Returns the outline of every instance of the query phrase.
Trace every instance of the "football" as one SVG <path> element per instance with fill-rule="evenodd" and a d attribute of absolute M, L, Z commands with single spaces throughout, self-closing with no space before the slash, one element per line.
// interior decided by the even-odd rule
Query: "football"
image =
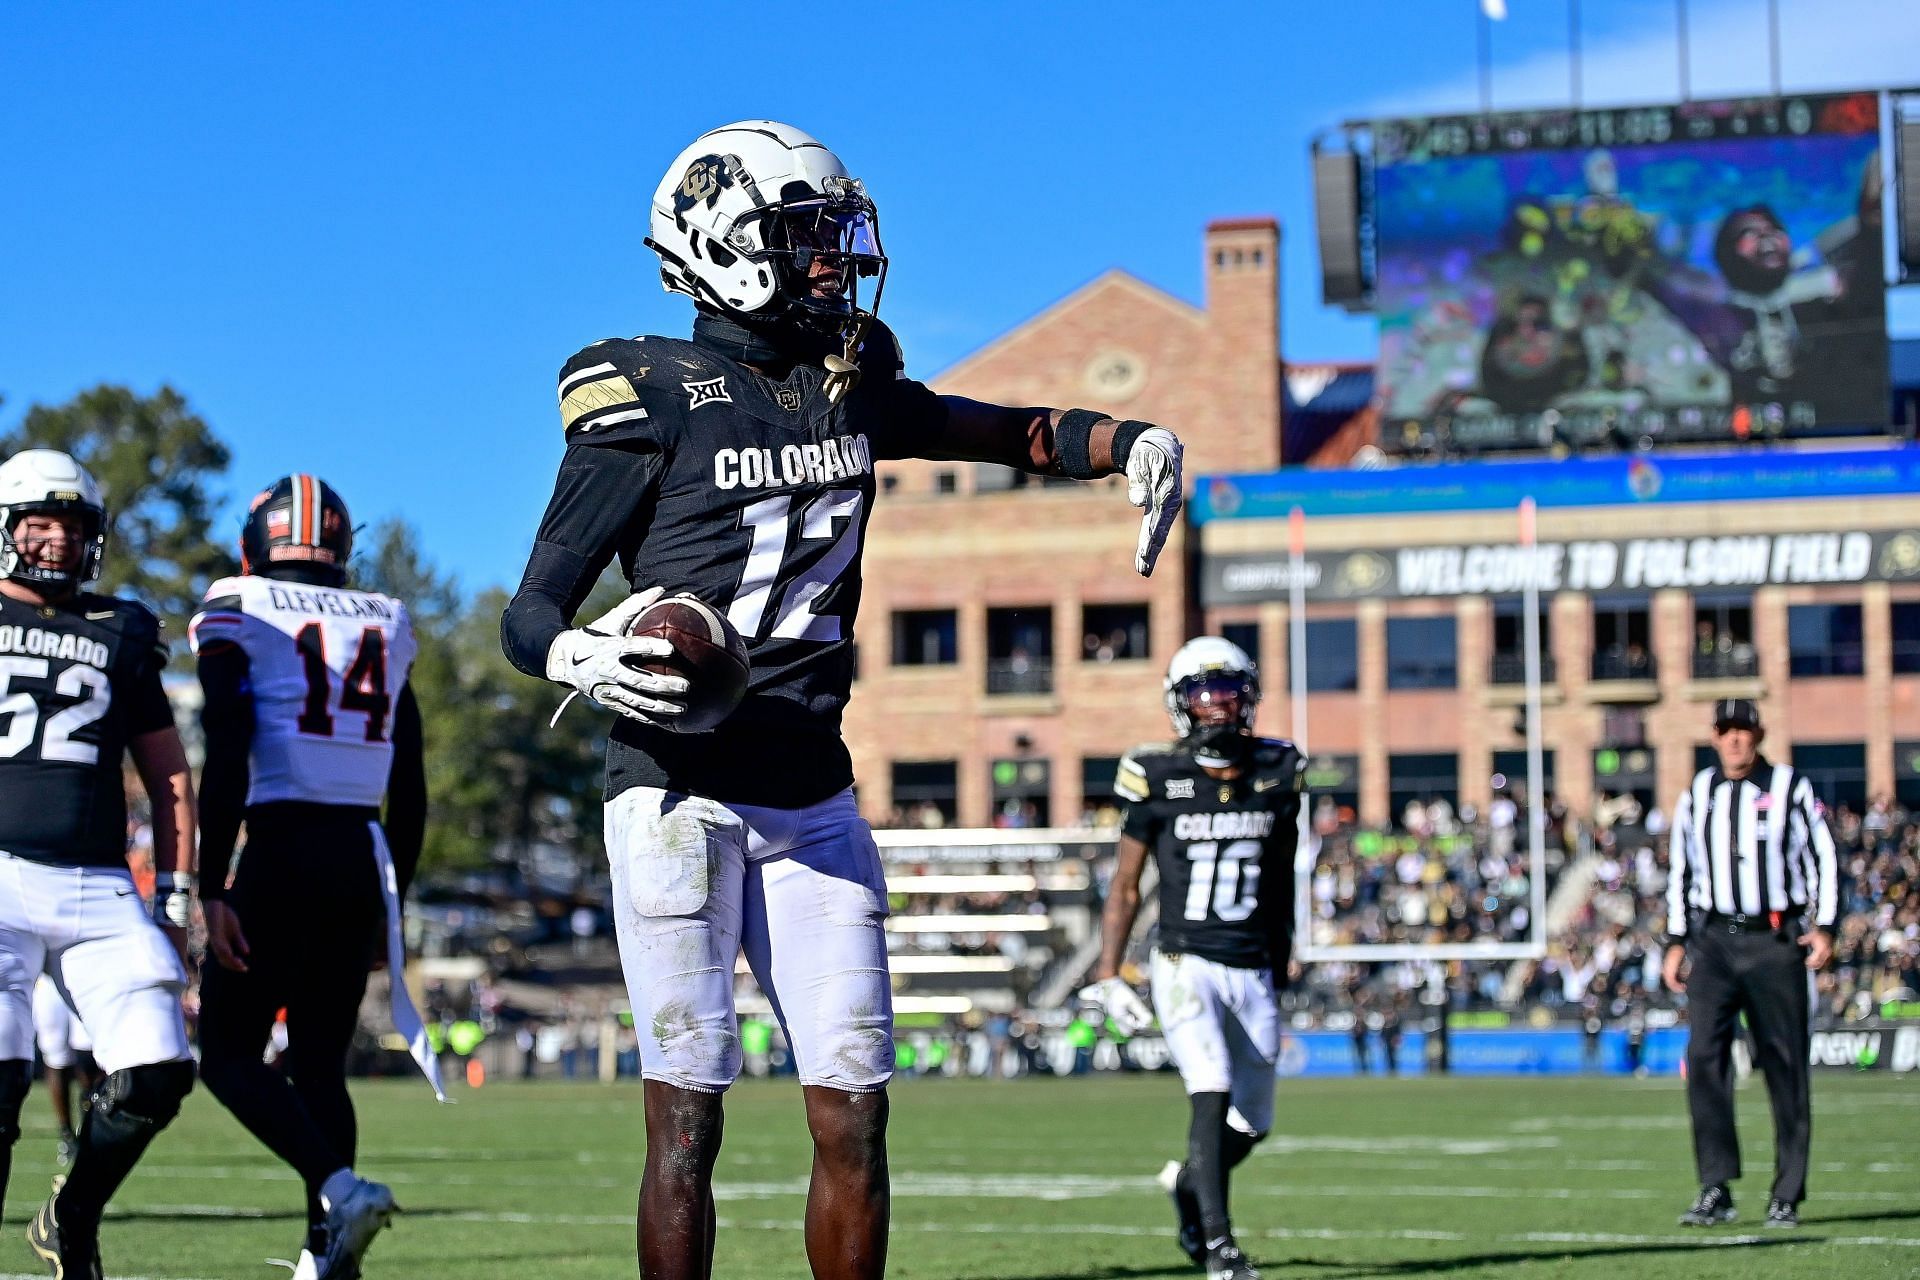
<path fill-rule="evenodd" d="M 694 596 L 682 593 L 662 597 L 636 615 L 626 631 L 629 636 L 665 639 L 675 651 L 667 657 L 635 662 L 637 668 L 664 675 L 682 675 L 688 680 L 687 710 L 668 726 L 676 732 L 697 733 L 714 729 L 740 704 L 747 690 L 750 666 L 744 640 L 723 613 Z"/>

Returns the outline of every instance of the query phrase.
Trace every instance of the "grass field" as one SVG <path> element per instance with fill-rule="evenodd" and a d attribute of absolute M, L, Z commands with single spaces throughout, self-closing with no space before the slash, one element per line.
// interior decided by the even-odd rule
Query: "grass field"
<path fill-rule="evenodd" d="M 1686 1233 L 1673 1224 L 1693 1190 L 1684 1103 L 1678 1082 L 1596 1079 L 1282 1081 L 1277 1133 L 1236 1176 L 1234 1200 L 1242 1243 L 1269 1277 L 1569 1277 L 1602 1280 L 1920 1276 L 1920 1077 L 1822 1075 L 1817 1081 L 1813 1192 L 1797 1235 L 1738 1228 Z M 905 1280 L 1128 1280 L 1194 1275 L 1171 1242 L 1171 1209 L 1151 1177 L 1183 1145 L 1184 1105 L 1171 1075 L 1015 1082 L 913 1081 L 895 1088 L 893 1276 Z M 639 1090 L 631 1085 L 500 1085 L 458 1093 L 459 1105 L 439 1109 L 417 1081 L 360 1087 L 363 1171 L 392 1183 L 407 1212 L 368 1256 L 369 1280 L 546 1280 L 633 1275 L 632 1211 L 640 1164 Z M 120 1195 L 102 1234 L 110 1277 L 284 1278 L 266 1259 L 291 1257 L 302 1231 L 298 1184 L 201 1090 Z M 749 1082 L 732 1094 L 719 1176 L 723 1224 L 715 1271 L 719 1277 L 806 1277 L 799 1223 L 808 1157 L 794 1087 Z M 0 1277 L 37 1275 L 23 1226 L 52 1171 L 52 1126 L 36 1091 L 16 1161 L 0 1254 Z M 1756 1079 L 1740 1096 L 1751 1171 L 1735 1190 L 1747 1225 L 1763 1215 L 1772 1147 L 1763 1090 Z"/>

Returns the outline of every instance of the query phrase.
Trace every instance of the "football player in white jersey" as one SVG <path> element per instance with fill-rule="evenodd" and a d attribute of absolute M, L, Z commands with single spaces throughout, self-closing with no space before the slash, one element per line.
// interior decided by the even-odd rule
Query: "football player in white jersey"
<path fill-rule="evenodd" d="M 389 1189 L 352 1172 L 358 1131 L 345 1079 L 347 1055 L 374 957 L 388 957 L 396 1021 L 410 1037 L 439 1089 L 417 1020 L 399 979 L 399 905 L 419 855 L 427 809 L 419 711 L 407 682 L 416 647 L 406 606 L 390 596 L 346 588 L 353 529 L 343 501 L 317 477 L 283 476 L 254 499 L 242 536 L 243 574 L 214 582 L 189 629 L 204 693 L 202 895 L 209 936 L 201 1014 L 202 1075 L 209 1089 L 252 1133 L 300 1174 L 306 1186 L 309 1228 L 295 1280 L 342 1280 L 359 1275 L 359 1258 L 396 1209 Z M 263 1065 L 263 1049 L 284 1006 L 291 1049 L 285 1075 Z M 229 883 L 229 868 L 243 821 L 247 842 Z"/>
<path fill-rule="evenodd" d="M 105 1203 L 193 1086 L 194 1070 L 180 1006 L 195 834 L 193 796 L 186 758 L 160 679 L 166 660 L 157 618 L 142 605 L 85 590 L 99 573 L 106 540 L 106 513 L 96 484 L 70 456 L 49 450 L 27 450 L 0 464 L 0 818 L 0 1191 L 3 1195 L 33 1055 L 32 991 L 43 969 L 95 1036 L 97 1060 L 106 1077 L 80 1127 L 77 1151 L 65 1182 L 32 1219 L 28 1241 L 58 1280 L 84 1280 L 101 1275 L 96 1236 Z M 126 864 L 126 799 L 121 770 L 128 755 L 152 802 L 158 889 L 150 918 Z"/>

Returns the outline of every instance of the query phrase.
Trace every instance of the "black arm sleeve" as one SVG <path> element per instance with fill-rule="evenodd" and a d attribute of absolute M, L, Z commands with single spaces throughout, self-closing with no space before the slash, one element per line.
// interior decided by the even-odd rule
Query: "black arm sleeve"
<path fill-rule="evenodd" d="M 423 845 L 428 802 L 424 763 L 423 721 L 410 683 L 402 688 L 397 704 L 392 733 L 393 757 L 388 783 L 384 825 L 395 869 L 399 895 L 403 900 L 418 865 Z"/>
<path fill-rule="evenodd" d="M 156 636 L 135 676 L 127 722 L 129 733 L 136 737 L 150 732 L 177 727 L 171 705 L 164 690 L 162 676 L 168 660 L 168 649 Z"/>
<path fill-rule="evenodd" d="M 201 720 L 206 747 L 199 792 L 199 889 L 203 901 L 224 897 L 229 870 L 242 823 L 250 781 L 250 749 L 256 723 L 248 657 L 238 645 L 224 644 L 204 650 L 198 659 L 198 672 L 204 695 Z"/>
<path fill-rule="evenodd" d="M 655 488 L 666 466 L 656 448 L 575 444 L 569 446 L 519 588 L 502 616 L 502 645 L 507 658 L 523 673 L 544 679 L 547 651 L 591 590 L 600 573 L 623 546 L 631 551 L 650 516 Z"/>

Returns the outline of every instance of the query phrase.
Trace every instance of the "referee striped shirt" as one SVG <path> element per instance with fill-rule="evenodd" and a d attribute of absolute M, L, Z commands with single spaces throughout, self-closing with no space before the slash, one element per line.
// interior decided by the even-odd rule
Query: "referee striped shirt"
<path fill-rule="evenodd" d="M 1770 763 L 1761 757 L 1744 780 L 1729 779 L 1718 765 L 1700 771 L 1678 801 L 1671 827 L 1667 931 L 1670 941 L 1686 938 L 1690 910 L 1749 917 L 1810 912 L 1813 924 L 1831 930 L 1837 911 L 1836 852 L 1832 837 L 1818 809 L 1810 782 L 1787 765 Z"/>

